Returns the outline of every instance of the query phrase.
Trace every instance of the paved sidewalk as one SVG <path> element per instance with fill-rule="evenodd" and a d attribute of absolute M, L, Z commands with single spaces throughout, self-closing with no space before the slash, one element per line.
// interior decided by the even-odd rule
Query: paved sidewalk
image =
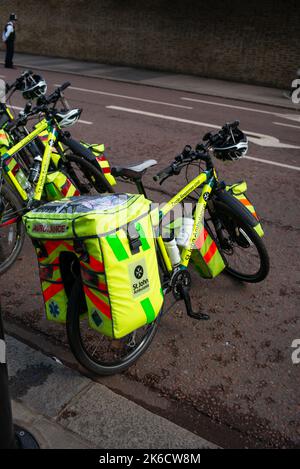
<path fill-rule="evenodd" d="M 179 74 L 141 69 L 131 67 L 110 65 L 59 58 L 17 53 L 15 56 L 14 61 L 17 66 L 39 70 L 46 70 L 99 78 L 159 87 L 212 96 L 232 99 L 261 104 L 276 106 L 295 110 L 300 109 L 300 106 L 293 104 L 291 100 L 283 96 L 283 90 L 261 86 L 250 85 L 214 79 L 205 78 L 189 75 Z"/>
<path fill-rule="evenodd" d="M 86 448 L 109 449 L 113 448 L 128 449 L 138 448 L 149 449 L 195 449 L 212 448 L 217 447 L 209 442 L 161 417 L 122 397 L 103 386 L 56 362 L 12 337 L 7 336 L 8 364 L 10 379 L 10 389 L 13 400 L 13 413 L 15 423 L 25 428 L 35 436 L 42 448 L 63 448 L 67 449 Z"/>

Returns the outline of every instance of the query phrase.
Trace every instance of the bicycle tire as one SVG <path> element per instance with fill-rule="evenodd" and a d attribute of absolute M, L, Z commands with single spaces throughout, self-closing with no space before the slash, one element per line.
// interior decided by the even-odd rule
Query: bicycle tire
<path fill-rule="evenodd" d="M 25 227 L 20 216 L 17 221 L 12 225 L 16 225 L 16 234 L 14 246 L 9 256 L 2 262 L 0 256 L 0 275 L 7 271 L 14 263 L 19 255 L 22 249 L 24 243 L 25 237 Z M 15 195 L 13 191 L 7 184 L 2 184 L 1 197 L 11 206 L 13 210 L 12 215 L 16 212 L 20 213 L 23 207 L 21 202 L 19 198 Z M 0 224 L 0 246 L 1 244 L 1 222 Z M 5 219 L 5 213 L 4 211 L 3 221 L 8 221 L 9 219 Z"/>
<path fill-rule="evenodd" d="M 228 223 L 233 222 L 240 229 L 244 232 L 256 249 L 259 257 L 260 263 L 259 269 L 254 273 L 247 273 L 237 270 L 230 265 L 230 256 L 226 255 L 226 250 L 221 249 L 222 252 L 227 261 L 227 265 L 225 268 L 225 272 L 232 277 L 244 282 L 253 283 L 257 283 L 263 281 L 268 275 L 270 267 L 269 256 L 264 242 L 252 227 L 244 221 L 242 217 L 234 212 L 227 206 L 221 202 L 215 203 L 215 211 L 223 226 L 223 230 L 229 233 L 228 228 Z M 247 249 L 246 247 L 241 249 Z M 219 240 L 221 245 L 221 240 Z"/>
<path fill-rule="evenodd" d="M 152 341 L 157 331 L 161 316 L 161 312 L 153 323 L 149 325 L 147 333 L 141 343 L 125 357 L 121 360 L 105 364 L 99 360 L 97 360 L 88 352 L 83 343 L 80 329 L 82 309 L 83 290 L 81 280 L 77 279 L 74 284 L 72 289 L 68 303 L 66 326 L 68 339 L 71 350 L 78 362 L 86 369 L 98 375 L 111 375 L 119 373 L 125 370 L 135 363 L 140 356 L 145 353 Z"/>
<path fill-rule="evenodd" d="M 87 178 L 93 185 L 97 192 L 102 193 L 106 192 L 113 193 L 115 192 L 113 188 L 107 180 L 103 174 L 100 169 L 99 169 L 90 162 L 86 160 L 84 156 L 80 156 L 73 154 L 65 154 L 67 161 L 73 162 L 80 167 Z"/>

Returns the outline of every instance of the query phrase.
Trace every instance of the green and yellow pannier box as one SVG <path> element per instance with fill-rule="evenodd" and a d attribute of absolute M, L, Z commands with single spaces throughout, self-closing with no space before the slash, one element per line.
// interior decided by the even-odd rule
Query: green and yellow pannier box
<path fill-rule="evenodd" d="M 212 234 L 209 228 L 205 222 L 200 229 L 199 235 L 194 244 L 194 248 L 191 256 L 191 260 L 199 274 L 204 278 L 214 278 L 222 272 L 226 266 L 226 262 L 222 255 Z"/>
<path fill-rule="evenodd" d="M 120 338 L 156 319 L 162 307 L 163 298 L 157 262 L 155 242 L 150 214 L 151 202 L 139 194 L 110 194 L 104 195 L 77 197 L 50 202 L 26 214 L 23 218 L 27 232 L 32 239 L 38 258 L 41 284 L 44 298 L 47 319 L 65 323 L 66 318 L 68 298 L 63 279 L 62 271 L 63 253 L 70 252 L 79 259 L 81 276 L 86 302 L 86 310 L 91 328 L 109 337 Z"/>

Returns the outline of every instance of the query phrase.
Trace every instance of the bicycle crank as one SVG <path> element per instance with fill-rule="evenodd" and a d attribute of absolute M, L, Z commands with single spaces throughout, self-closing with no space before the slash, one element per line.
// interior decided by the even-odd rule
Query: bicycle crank
<path fill-rule="evenodd" d="M 187 315 L 193 319 L 202 320 L 209 320 L 209 315 L 199 312 L 194 312 L 192 307 L 190 295 L 189 291 L 191 286 L 191 278 L 190 273 L 186 270 L 178 270 L 173 274 L 171 281 L 171 286 L 173 295 L 176 300 L 183 300 L 186 308 Z"/>

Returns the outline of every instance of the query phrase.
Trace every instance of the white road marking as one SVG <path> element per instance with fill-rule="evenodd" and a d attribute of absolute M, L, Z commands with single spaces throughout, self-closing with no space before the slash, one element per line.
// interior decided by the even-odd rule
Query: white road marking
<path fill-rule="evenodd" d="M 193 102 L 197 102 L 205 104 L 213 105 L 217 106 L 230 108 L 255 112 L 261 113 L 274 115 L 276 113 L 269 111 L 262 110 L 254 108 L 240 106 L 222 103 L 211 101 L 192 98 L 181 97 L 182 100 Z"/>
<path fill-rule="evenodd" d="M 147 99 L 143 98 L 134 97 L 126 95 L 123 95 L 95 90 L 88 89 L 77 87 L 70 86 L 68 89 L 97 94 L 115 97 L 132 100 L 157 104 L 173 107 L 187 109 L 193 109 L 193 107 L 164 102 L 160 101 Z M 58 86 L 60 85 L 55 84 L 54 86 Z"/>
<path fill-rule="evenodd" d="M 248 155 L 241 158 L 241 162 L 244 158 L 246 159 L 253 160 L 262 163 L 269 164 L 275 166 L 281 167 L 298 171 L 300 171 L 300 167 L 295 166 L 277 162 L 260 158 L 254 157 Z"/>
<path fill-rule="evenodd" d="M 163 119 L 205 127 L 217 129 L 221 128 L 219 125 L 203 122 L 186 119 L 160 114 L 143 111 L 135 109 L 121 107 L 119 106 L 110 105 L 105 108 L 112 109 L 132 113 Z M 275 137 L 255 132 L 244 130 L 250 141 L 260 146 L 267 147 L 278 148 L 282 148 L 299 149 L 300 146 L 291 145 L 279 141 L 279 139 Z"/>
<path fill-rule="evenodd" d="M 220 103 L 213 101 L 204 100 L 193 98 L 180 97 L 182 98 L 180 99 L 191 102 L 196 102 L 211 105 L 222 107 L 225 107 L 235 109 L 242 110 L 259 113 L 271 115 L 291 120 L 296 120 L 294 121 L 300 122 L 300 115 L 294 114 L 285 114 L 269 111 L 259 109 L 255 108 L 239 106 L 230 104 Z"/>
<path fill-rule="evenodd" d="M 191 123 L 196 125 L 214 128 L 221 128 L 213 124 L 204 123 L 196 121 L 192 121 L 185 119 L 175 118 L 171 116 L 160 115 L 142 111 L 114 106 L 105 106 L 109 109 L 114 109 L 124 111 L 131 112 L 139 114 L 144 114 L 148 116 L 155 117 L 159 117 L 165 119 L 173 120 L 186 123 Z M 300 171 L 300 167 L 285 164 L 270 160 L 248 156 L 245 156 L 244 158 L 256 161 L 258 162 L 272 165 L 289 169 Z"/>
<path fill-rule="evenodd" d="M 298 129 L 299 131 L 300 129 L 300 127 L 295 125 L 282 123 L 278 122 L 273 122 L 273 124 L 281 126 L 289 127 Z"/>
<path fill-rule="evenodd" d="M 300 114 L 276 114 L 280 117 L 281 117 L 300 123 Z"/>
<path fill-rule="evenodd" d="M 80 119 L 79 118 L 78 123 L 89 125 L 93 125 L 93 122 Z M 25 109 L 22 107 L 14 106 L 10 106 L 8 107 L 16 110 L 21 110 Z"/>

